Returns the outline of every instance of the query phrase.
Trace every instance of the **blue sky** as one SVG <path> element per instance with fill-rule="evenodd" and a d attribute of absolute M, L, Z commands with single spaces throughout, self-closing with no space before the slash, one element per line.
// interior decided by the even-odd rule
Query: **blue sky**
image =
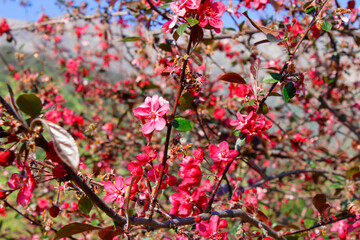
<path fill-rule="evenodd" d="M 22 0 L 30 3 L 30 6 L 24 7 L 20 5 L 21 0 L 0 0 L 0 17 L 4 17 L 10 19 L 18 19 L 30 21 L 36 21 L 39 17 L 41 13 L 45 13 L 51 17 L 60 16 L 64 9 L 62 9 L 56 4 L 58 0 Z M 259 11 L 255 12 L 253 11 L 249 11 L 249 15 L 255 19 L 259 17 L 259 15 L 266 16 L 270 16 L 274 13 L 272 6 L 268 6 L 271 4 L 268 4 L 267 8 L 263 11 Z M 87 0 L 88 4 L 88 12 L 91 13 L 96 9 L 97 3 L 93 0 Z M 232 25 L 232 21 L 225 14 L 223 18 L 226 26 Z M 348 0 L 337 0 L 342 7 L 346 7 Z M 75 5 L 79 5 L 83 0 L 75 0 Z M 106 4 L 106 0 L 100 0 L 105 6 Z M 358 7 L 360 1 L 356 0 L 356 7 Z M 246 10 L 244 7 L 242 11 Z"/>
<path fill-rule="evenodd" d="M 21 0 L 0 0 L 0 17 L 3 17 L 11 19 L 18 19 L 30 21 L 36 21 L 43 12 L 52 17 L 60 16 L 64 9 L 62 9 L 56 4 L 58 0 L 26 0 L 31 5 L 26 7 L 20 6 Z M 96 4 L 94 0 L 87 1 L 93 3 L 89 5 L 89 11 L 96 9 Z M 78 4 L 83 1 L 76 0 L 74 4 Z"/>

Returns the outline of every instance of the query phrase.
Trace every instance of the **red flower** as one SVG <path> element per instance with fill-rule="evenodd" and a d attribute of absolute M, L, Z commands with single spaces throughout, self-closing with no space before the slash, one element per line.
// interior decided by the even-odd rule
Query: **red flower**
<path fill-rule="evenodd" d="M 122 176 L 118 176 L 115 181 L 115 185 L 113 182 L 109 181 L 105 182 L 104 186 L 106 193 L 106 194 L 103 200 L 108 203 L 111 202 L 121 203 L 119 205 L 120 209 L 123 205 L 124 203 L 124 198 L 123 194 L 125 193 L 124 182 L 123 178 Z"/>
<path fill-rule="evenodd" d="M 224 24 L 222 20 L 219 18 L 224 14 L 225 10 L 225 7 L 223 3 L 219 1 L 213 3 L 212 0 L 204 0 L 206 1 L 202 4 L 201 4 L 198 10 L 198 14 L 200 15 L 199 23 L 201 27 L 205 27 L 208 23 L 209 24 L 216 29 L 215 32 L 220 32 L 220 28 L 222 28 Z"/>
<path fill-rule="evenodd" d="M 249 115 L 242 115 L 239 111 L 236 115 L 238 119 L 230 121 L 230 125 L 232 126 L 236 126 L 235 130 L 242 130 L 240 131 L 247 134 L 247 143 L 248 143 L 252 140 L 254 135 L 260 137 L 264 136 L 266 140 L 270 141 L 266 132 L 266 130 L 270 129 L 272 125 L 271 121 L 269 120 L 265 120 L 265 119 L 264 115 L 259 116 L 256 112 L 252 111 Z"/>
<path fill-rule="evenodd" d="M 12 164 L 15 159 L 15 153 L 12 151 L 9 150 L 5 151 L 0 151 L 0 166 L 6 167 Z"/>
<path fill-rule="evenodd" d="M 28 165 L 25 165 L 25 167 L 20 169 L 20 173 L 17 173 L 13 174 L 8 182 L 8 186 L 13 189 L 17 189 L 21 188 L 17 196 L 17 203 L 23 206 L 26 206 L 30 201 L 33 192 L 35 188 L 35 180 Z"/>
<path fill-rule="evenodd" d="M 157 95 L 152 96 L 154 97 L 147 97 L 144 103 L 140 107 L 133 109 L 133 113 L 136 118 L 140 119 L 143 124 L 142 131 L 145 136 L 151 134 L 155 130 L 160 131 L 164 129 L 166 125 L 166 121 L 163 117 L 169 109 L 169 102 L 165 100 Z"/>
<path fill-rule="evenodd" d="M 152 162 L 157 156 L 157 152 L 156 150 L 152 151 L 150 147 L 148 147 L 145 149 L 145 153 L 141 153 L 136 156 L 136 158 L 139 162 L 142 165 L 146 165 L 148 163 Z"/>
<path fill-rule="evenodd" d="M 10 29 L 9 30 L 9 26 L 5 18 L 4 17 L 0 23 L 0 36 L 4 34 L 2 33 L 9 33 Z"/>
<path fill-rule="evenodd" d="M 229 150 L 229 146 L 227 142 L 225 141 L 224 141 L 220 143 L 219 146 L 212 144 L 209 146 L 210 156 L 213 161 L 218 162 L 224 161 L 227 162 L 231 161 L 236 157 L 239 155 L 238 151 L 234 150 Z"/>
<path fill-rule="evenodd" d="M 221 232 L 219 232 L 219 228 L 220 220 L 219 216 L 215 215 L 213 215 L 210 219 L 210 221 L 203 221 L 196 225 L 196 229 L 199 233 L 202 236 L 207 239 L 227 240 L 227 233 Z"/>
<path fill-rule="evenodd" d="M 205 208 L 206 204 L 208 201 L 208 199 L 203 191 L 198 191 L 196 188 L 191 194 L 187 191 L 182 189 L 180 189 L 179 193 L 175 193 L 171 196 L 170 197 L 170 201 L 173 206 L 174 206 L 170 211 L 170 213 L 179 216 L 184 217 L 188 216 L 192 213 L 195 212 L 195 213 L 199 212 L 199 209 L 202 210 Z"/>

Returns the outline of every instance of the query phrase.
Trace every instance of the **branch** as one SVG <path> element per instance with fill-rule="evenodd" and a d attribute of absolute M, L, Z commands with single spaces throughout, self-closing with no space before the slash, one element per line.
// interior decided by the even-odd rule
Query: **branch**
<path fill-rule="evenodd" d="M 153 213 L 155 203 L 159 193 L 162 180 L 164 173 L 167 160 L 167 154 L 170 141 L 170 137 L 172 128 L 172 124 L 171 123 L 167 123 L 167 131 L 164 152 L 160 174 L 158 179 L 157 184 L 153 192 L 151 202 L 147 216 L 147 217 L 151 217 Z M 183 64 L 180 81 L 178 88 L 177 94 L 171 116 L 171 121 L 175 116 L 176 110 L 182 92 L 184 88 L 183 84 L 185 81 L 186 70 L 189 57 L 188 57 L 184 60 Z M 187 57 L 190 53 L 191 47 L 191 40 L 190 38 L 188 44 L 187 49 L 187 53 L 186 51 Z"/>
<path fill-rule="evenodd" d="M 274 176 L 271 176 L 266 179 L 261 180 L 256 183 L 252 185 L 247 187 L 248 188 L 258 187 L 258 186 L 262 185 L 267 182 L 276 179 L 281 178 L 292 175 L 298 175 L 302 173 L 306 173 L 310 172 L 315 173 L 321 173 L 326 174 L 324 173 L 336 175 L 338 176 L 345 177 L 345 174 L 344 174 L 340 172 L 329 170 L 311 169 L 300 169 L 298 170 L 291 171 L 287 172 L 284 172 Z"/>
<path fill-rule="evenodd" d="M 229 168 L 233 162 L 235 160 L 233 160 L 228 163 L 227 164 L 223 171 L 221 176 L 216 185 L 212 193 L 208 203 L 207 204 L 205 208 L 205 211 L 203 212 L 207 213 L 210 212 L 212 203 L 213 203 L 214 199 L 221 182 L 226 174 Z"/>

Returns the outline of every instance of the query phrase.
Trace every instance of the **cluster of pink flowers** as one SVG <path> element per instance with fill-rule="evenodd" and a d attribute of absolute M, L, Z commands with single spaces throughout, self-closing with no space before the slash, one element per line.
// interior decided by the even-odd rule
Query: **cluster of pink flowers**
<path fill-rule="evenodd" d="M 225 219 L 221 219 L 216 215 L 212 215 L 209 221 L 203 221 L 196 225 L 196 229 L 200 235 L 207 239 L 227 240 L 229 238 L 227 237 L 228 233 L 226 232 L 222 232 L 218 229 L 227 227 L 227 222 Z"/>
<path fill-rule="evenodd" d="M 147 138 L 150 143 L 151 136 L 154 130 L 160 131 L 164 129 L 166 125 L 166 121 L 163 117 L 167 112 L 169 108 L 169 102 L 162 98 L 157 95 L 152 96 L 154 97 L 147 97 L 142 105 L 134 109 L 133 113 L 136 118 L 140 119 L 143 124 L 142 128 L 142 132 Z"/>
<path fill-rule="evenodd" d="M 268 0 L 245 0 L 244 4 L 247 8 L 251 9 L 252 7 L 251 8 L 251 3 L 253 3 L 253 8 L 256 10 L 264 10 L 266 6 L 266 4 L 270 1 Z"/>
<path fill-rule="evenodd" d="M 20 173 L 13 173 L 8 182 L 8 186 L 13 189 L 20 189 L 20 190 L 17 196 L 17 203 L 22 206 L 26 206 L 30 201 L 33 192 L 35 188 L 35 179 L 31 172 L 30 167 L 27 165 L 23 166 L 19 166 Z"/>
<path fill-rule="evenodd" d="M 252 111 L 248 115 L 244 115 L 239 112 L 236 114 L 237 118 L 237 120 L 231 120 L 230 123 L 231 126 L 236 126 L 235 130 L 239 130 L 243 133 L 247 133 L 247 143 L 249 143 L 253 138 L 253 136 L 263 137 L 268 141 L 270 141 L 266 132 L 266 131 L 272 127 L 272 122 L 269 120 L 265 120 L 265 116 L 261 114 L 260 117 L 256 112 Z"/>
<path fill-rule="evenodd" d="M 198 148 L 197 150 L 193 150 L 193 156 L 188 156 L 180 163 L 181 167 L 180 166 L 179 176 L 184 179 L 178 188 L 178 192 L 173 194 L 170 198 L 170 202 L 172 203 L 173 207 L 169 212 L 178 216 L 188 216 L 191 214 L 196 214 L 201 212 L 199 211 L 204 209 L 208 200 L 204 192 L 196 188 L 200 185 L 202 174 L 199 164 L 203 161 L 204 157 L 204 153 L 202 149 Z M 194 187 L 195 189 L 191 191 Z"/>
<path fill-rule="evenodd" d="M 173 2 L 170 4 L 170 8 L 174 15 L 171 20 L 167 21 L 162 28 L 165 32 L 170 32 L 175 26 L 178 20 L 185 21 L 186 17 L 191 16 L 195 14 L 199 14 L 199 25 L 202 27 L 209 25 L 214 28 L 217 33 L 219 33 L 224 24 L 220 17 L 224 14 L 225 10 L 225 5 L 221 1 L 215 2 L 211 0 L 205 0 L 204 3 L 201 3 L 201 0 L 182 0 L 179 2 Z"/>

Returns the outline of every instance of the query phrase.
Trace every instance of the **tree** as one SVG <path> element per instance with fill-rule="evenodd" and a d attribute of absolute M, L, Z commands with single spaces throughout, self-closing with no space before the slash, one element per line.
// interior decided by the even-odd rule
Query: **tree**
<path fill-rule="evenodd" d="M 339 239 L 354 239 L 359 237 L 359 151 L 360 147 L 358 86 L 359 58 L 358 11 L 353 0 L 342 6 L 337 1 L 281 2 L 264 0 L 231 2 L 207 0 L 157 1 L 115 1 L 103 6 L 99 0 L 96 13 L 91 13 L 86 2 L 78 6 L 71 1 L 58 1 L 67 10 L 63 17 L 54 20 L 43 14 L 36 23 L 23 26 L 12 26 L 3 18 L 0 24 L 0 33 L 15 47 L 17 42 L 16 32 L 31 31 L 38 37 L 37 47 L 30 53 L 15 49 L 9 54 L 1 53 L 0 57 L 10 77 L 8 88 L 9 95 L 1 97 L 1 140 L 0 165 L 5 169 L 0 194 L 3 205 L 1 212 L 9 219 L 8 211 L 14 211 L 37 228 L 1 234 L 7 237 L 13 234 L 26 238 L 28 233 L 57 238 L 70 237 L 110 239 L 156 237 L 184 239 Z M 254 13 L 263 13 L 266 8 L 274 17 L 252 17 Z M 27 66 L 27 60 L 36 58 L 38 65 Z"/>

